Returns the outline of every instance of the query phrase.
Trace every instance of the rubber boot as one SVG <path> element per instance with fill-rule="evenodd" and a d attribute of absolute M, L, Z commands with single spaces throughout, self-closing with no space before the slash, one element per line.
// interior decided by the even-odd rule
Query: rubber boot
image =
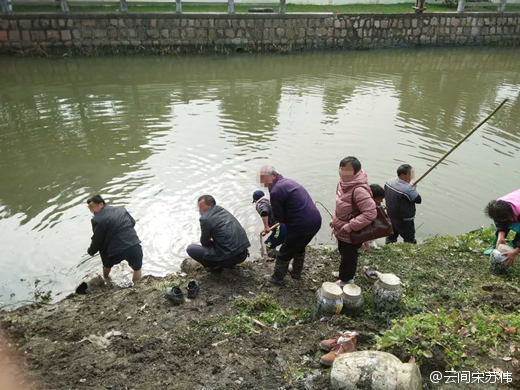
<path fill-rule="evenodd" d="M 275 262 L 274 270 L 273 273 L 270 278 L 270 284 L 279 285 L 283 285 L 283 280 L 288 270 L 290 260 L 288 261 L 281 260 L 278 255 Z"/>
<path fill-rule="evenodd" d="M 297 254 L 296 254 L 293 259 L 292 266 L 292 270 L 290 273 L 292 278 L 296 280 L 300 280 L 303 269 L 305 257 L 305 252 Z"/>

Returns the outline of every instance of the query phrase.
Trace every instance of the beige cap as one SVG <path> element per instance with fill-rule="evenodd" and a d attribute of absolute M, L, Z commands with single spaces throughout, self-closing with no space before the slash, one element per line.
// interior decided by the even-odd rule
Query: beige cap
<path fill-rule="evenodd" d="M 355 284 L 353 283 L 349 283 L 351 284 L 346 284 L 343 288 L 343 293 L 348 296 L 351 296 L 356 297 L 361 295 L 361 288 Z"/>
<path fill-rule="evenodd" d="M 321 291 L 320 292 L 322 296 L 328 299 L 341 299 L 342 293 L 342 289 L 336 283 L 328 282 L 324 282 L 321 287 Z"/>

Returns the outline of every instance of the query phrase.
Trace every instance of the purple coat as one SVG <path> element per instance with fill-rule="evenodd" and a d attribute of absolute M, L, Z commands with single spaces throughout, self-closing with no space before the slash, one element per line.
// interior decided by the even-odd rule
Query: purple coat
<path fill-rule="evenodd" d="M 285 224 L 289 235 L 296 233 L 303 234 L 309 234 L 316 233 L 319 229 L 321 225 L 321 216 L 316 206 L 305 188 L 293 180 L 278 175 L 269 190 L 272 210 L 275 218 L 278 222 Z"/>

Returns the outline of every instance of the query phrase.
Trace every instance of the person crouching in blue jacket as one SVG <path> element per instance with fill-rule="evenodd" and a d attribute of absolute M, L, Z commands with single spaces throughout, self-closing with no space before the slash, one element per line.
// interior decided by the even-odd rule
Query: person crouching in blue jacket
<path fill-rule="evenodd" d="M 270 201 L 263 191 L 259 190 L 253 192 L 253 203 L 255 204 L 257 213 L 259 214 L 262 220 L 264 228 L 260 235 L 264 236 L 270 232 L 272 232 L 264 242 L 267 248 L 267 255 L 270 257 L 275 258 L 277 254 L 276 247 L 284 243 L 286 236 L 286 229 L 285 225 L 280 223 L 274 228 L 273 228 L 277 223 L 272 212 L 272 209 Z"/>

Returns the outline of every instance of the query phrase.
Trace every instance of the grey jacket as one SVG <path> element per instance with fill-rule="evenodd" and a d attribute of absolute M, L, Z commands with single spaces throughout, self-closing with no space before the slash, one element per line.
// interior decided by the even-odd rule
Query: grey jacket
<path fill-rule="evenodd" d="M 256 203 L 256 210 L 261 217 L 268 217 L 268 222 L 269 226 L 273 226 L 276 222 L 273 214 L 270 201 L 268 197 L 266 196 L 262 196 Z"/>
<path fill-rule="evenodd" d="M 390 218 L 407 220 L 411 220 L 415 217 L 416 209 L 415 204 L 421 204 L 422 200 L 416 189 L 409 183 L 399 178 L 395 178 L 385 183 L 385 201 L 387 208 L 387 212 Z"/>
<path fill-rule="evenodd" d="M 203 260 L 211 260 L 215 261 L 224 260 L 244 252 L 250 245 L 246 232 L 235 217 L 221 206 L 215 205 L 201 215 L 200 219 L 201 231 L 201 236 L 200 241 L 202 246 L 206 247 L 210 250 Z"/>
<path fill-rule="evenodd" d="M 91 239 L 91 244 L 87 252 L 92 255 L 99 251 L 102 258 L 118 255 L 126 249 L 140 243 L 139 239 L 134 228 L 135 224 L 135 220 L 131 216 L 124 207 L 117 207 L 105 205 L 101 211 L 92 218 L 91 223 L 92 223 L 93 235 Z"/>

